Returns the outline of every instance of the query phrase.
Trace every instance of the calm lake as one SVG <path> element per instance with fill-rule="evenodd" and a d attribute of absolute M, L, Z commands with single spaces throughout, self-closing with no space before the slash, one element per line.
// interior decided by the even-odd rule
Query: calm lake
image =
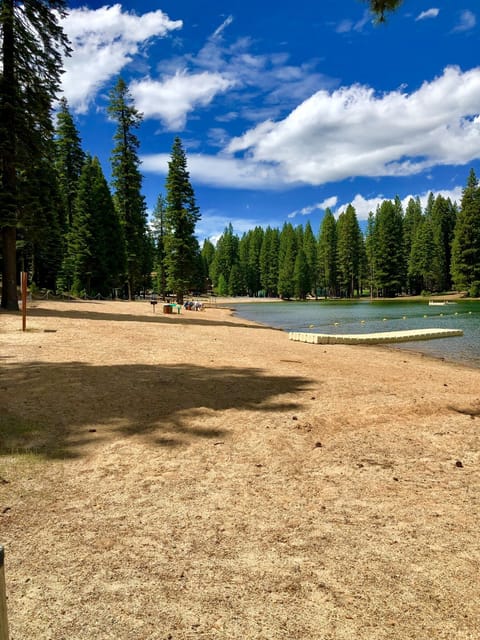
<path fill-rule="evenodd" d="M 356 302 L 334 301 L 284 302 L 272 303 L 268 302 L 240 303 L 234 307 L 236 315 L 260 323 L 287 331 L 309 331 L 321 333 L 367 333 L 424 328 L 443 328 L 462 329 L 465 334 L 461 337 L 455 337 L 422 341 L 407 342 L 390 346 L 405 350 L 411 350 L 480 368 L 480 301 L 472 301 L 462 300 L 442 306 L 429 306 L 428 301 L 376 301 L 364 300 Z"/>

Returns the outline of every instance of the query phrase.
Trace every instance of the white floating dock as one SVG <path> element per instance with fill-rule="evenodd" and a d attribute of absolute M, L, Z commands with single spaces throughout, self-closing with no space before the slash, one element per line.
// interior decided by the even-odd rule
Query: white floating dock
<path fill-rule="evenodd" d="M 383 332 L 363 334 L 324 334 L 304 332 L 289 332 L 289 339 L 291 340 L 315 344 L 369 344 L 394 343 L 443 338 L 463 335 L 463 331 L 455 329 L 429 328 L 424 329 Z"/>

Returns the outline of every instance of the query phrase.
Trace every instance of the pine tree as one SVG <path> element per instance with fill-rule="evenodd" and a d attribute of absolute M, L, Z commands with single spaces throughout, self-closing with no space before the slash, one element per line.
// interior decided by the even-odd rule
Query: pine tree
<path fill-rule="evenodd" d="M 337 267 L 337 224 L 332 212 L 328 207 L 325 211 L 320 230 L 318 248 L 319 285 L 324 291 L 324 296 L 337 296 L 338 292 Z"/>
<path fill-rule="evenodd" d="M 157 199 L 156 207 L 153 212 L 153 218 L 152 222 L 154 243 L 155 247 L 154 268 L 156 272 L 156 288 L 162 298 L 165 299 L 167 290 L 166 279 L 165 258 L 166 216 L 166 199 L 160 194 Z"/>
<path fill-rule="evenodd" d="M 62 215 L 62 205 L 56 173 L 51 169 L 54 161 L 53 142 L 51 141 L 48 149 L 49 153 L 26 170 L 23 177 L 28 179 L 29 189 L 24 191 L 23 196 L 21 223 L 17 231 L 17 250 L 20 258 L 23 271 L 27 271 L 32 282 L 39 288 L 54 290 L 57 276 L 62 260 L 64 244 L 63 240 Z"/>
<path fill-rule="evenodd" d="M 470 294 L 475 296 L 480 294 L 480 187 L 475 172 L 471 169 L 466 186 L 463 192 L 460 211 L 457 218 L 452 247 L 452 262 L 451 271 L 453 280 L 457 289 L 462 290 L 468 290 Z"/>
<path fill-rule="evenodd" d="M 103 297 L 112 294 L 112 290 L 120 285 L 125 266 L 125 253 L 122 229 L 107 182 L 98 159 L 87 156 L 80 177 L 74 206 L 72 223 L 68 236 L 68 245 L 64 275 L 68 270 L 71 281 L 71 291 L 76 295 L 94 296 L 98 294 Z"/>
<path fill-rule="evenodd" d="M 211 268 L 211 273 L 214 286 L 217 287 L 220 276 L 223 276 L 225 282 L 228 283 L 230 278 L 230 274 L 232 267 L 240 262 L 240 242 L 238 236 L 234 233 L 232 224 L 231 223 L 225 228 L 223 233 L 218 240 Z"/>
<path fill-rule="evenodd" d="M 260 256 L 264 233 L 261 227 L 257 226 L 252 230 L 247 231 L 241 239 L 239 248 L 240 264 L 248 296 L 256 297 L 262 288 L 261 281 Z"/>
<path fill-rule="evenodd" d="M 439 292 L 449 290 L 452 285 L 450 272 L 451 258 L 451 249 L 457 214 L 456 208 L 450 200 L 438 195 L 435 199 L 431 212 L 431 217 L 433 237 L 435 248 L 435 252 L 433 260 L 433 269 L 434 275 L 433 290 Z"/>
<path fill-rule="evenodd" d="M 267 297 L 277 297 L 278 293 L 278 273 L 279 255 L 280 235 L 278 229 L 273 229 L 269 226 L 265 231 L 260 252 L 260 279 L 261 285 Z"/>
<path fill-rule="evenodd" d="M 17 291 L 16 232 L 25 197 L 31 197 L 31 186 L 26 179 L 27 169 L 37 166 L 47 154 L 44 148 L 50 144 L 53 131 L 51 108 L 59 87 L 62 68 L 62 55 L 69 52 L 68 42 L 58 21 L 65 13 L 65 2 L 61 0 L 32 0 L 22 3 L 11 0 L 2 0 L 0 7 L 0 33 L 2 72 L 0 76 L 0 230 L 2 242 L 3 266 L 2 307 L 14 310 L 18 309 Z"/>
<path fill-rule="evenodd" d="M 359 281 L 362 250 L 362 237 L 354 207 L 352 205 L 348 205 L 347 209 L 340 214 L 337 224 L 337 249 L 338 273 L 339 283 L 346 297 L 352 297 L 356 289 L 359 294 Z"/>
<path fill-rule="evenodd" d="M 417 230 L 423 222 L 424 216 L 419 198 L 414 199 L 410 198 L 407 204 L 404 217 L 403 224 L 404 252 L 405 258 L 407 263 L 406 266 L 407 273 L 406 286 L 407 293 L 414 294 L 419 294 L 423 287 L 417 276 L 411 275 L 418 272 L 416 266 L 410 264 L 412 247 L 413 242 L 417 234 Z"/>
<path fill-rule="evenodd" d="M 63 232 L 67 233 L 72 223 L 74 202 L 76 197 L 78 183 L 85 159 L 85 154 L 81 145 L 81 139 L 68 106 L 67 100 L 62 97 L 57 115 L 57 122 L 55 132 L 55 165 L 63 207 L 63 213 L 61 221 Z"/>
<path fill-rule="evenodd" d="M 128 297 L 134 299 L 136 293 L 151 269 L 149 264 L 150 252 L 150 245 L 147 233 L 147 221 L 145 200 L 141 192 L 142 184 L 142 177 L 139 169 L 140 161 L 138 156 L 139 140 L 134 132 L 140 125 L 142 121 L 142 116 L 133 105 L 130 93 L 124 80 L 120 78 L 110 94 L 110 102 L 107 111 L 118 125 L 114 137 L 115 144 L 111 157 L 115 205 L 122 225 L 126 248 L 126 262 Z"/>
<path fill-rule="evenodd" d="M 199 245 L 195 235 L 195 227 L 200 218 L 199 210 L 195 202 L 195 196 L 187 168 L 187 159 L 180 138 L 176 137 L 173 144 L 166 183 L 166 199 L 167 205 L 166 209 L 165 264 L 167 275 L 167 287 L 176 294 L 177 303 L 182 304 L 184 295 L 191 287 L 195 280 L 195 276 L 198 265 Z"/>
<path fill-rule="evenodd" d="M 212 288 L 212 280 L 211 267 L 214 260 L 215 252 L 215 247 L 209 239 L 205 239 L 202 246 L 201 253 L 201 257 L 203 265 L 202 270 L 204 274 L 205 281 L 204 290 L 207 291 Z"/>
<path fill-rule="evenodd" d="M 318 277 L 318 248 L 316 239 L 309 221 L 305 225 L 303 244 L 303 249 L 305 253 L 308 269 L 309 282 L 308 285 L 309 293 L 312 293 L 317 299 Z"/>
<path fill-rule="evenodd" d="M 295 292 L 295 280 L 294 275 L 295 263 L 297 252 L 297 234 L 290 223 L 285 223 L 280 234 L 279 260 L 278 281 L 278 293 L 284 299 L 289 299 L 293 297 Z"/>
<path fill-rule="evenodd" d="M 425 216 L 420 224 L 417 226 L 416 231 L 411 247 L 408 272 L 409 279 L 419 283 L 420 291 L 432 292 L 434 286 L 435 278 L 434 261 L 436 250 L 434 239 L 432 221 L 430 216 Z"/>
<path fill-rule="evenodd" d="M 305 300 L 310 290 L 310 277 L 308 264 L 305 252 L 303 246 L 299 246 L 295 260 L 294 271 L 294 296 L 301 300 Z"/>
<path fill-rule="evenodd" d="M 376 284 L 382 296 L 394 296 L 401 292 L 404 279 L 405 266 L 403 232 L 403 218 L 401 205 L 397 199 L 395 203 L 388 200 L 384 201 L 377 209 L 375 219 L 375 227 L 374 231 L 376 254 L 375 260 L 376 266 Z"/>

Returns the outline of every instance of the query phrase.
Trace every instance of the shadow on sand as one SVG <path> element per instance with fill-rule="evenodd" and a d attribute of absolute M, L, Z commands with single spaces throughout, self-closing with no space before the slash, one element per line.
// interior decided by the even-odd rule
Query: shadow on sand
<path fill-rule="evenodd" d="M 98 304 L 98 312 L 82 308 L 84 302 L 69 301 L 62 303 L 63 309 L 33 306 L 28 308 L 27 317 L 27 323 L 29 318 L 51 317 L 92 320 L 99 320 L 109 322 L 131 322 L 154 323 L 165 323 L 172 324 L 177 323 L 210 326 L 227 326 L 266 329 L 266 326 L 229 321 L 229 319 L 215 320 L 208 317 L 208 310 L 199 312 L 182 310 L 182 314 L 163 314 L 161 308 L 148 315 L 152 311 L 148 302 L 138 302 L 139 315 L 122 312 L 122 302 L 114 303 L 118 305 L 118 313 L 106 312 L 102 302 L 95 302 L 89 301 L 89 305 Z M 5 312 L 19 314 L 21 312 Z M 113 303 L 109 302 L 110 308 Z"/>
<path fill-rule="evenodd" d="M 228 414 L 221 413 L 231 409 L 253 410 L 257 413 L 296 409 L 297 405 L 291 401 L 282 402 L 281 396 L 305 390 L 310 383 L 309 379 L 293 376 L 267 376 L 260 369 L 244 368 L 223 369 L 181 364 L 164 366 L 134 365 L 93 366 L 82 363 L 56 363 L 30 362 L 19 364 L 3 364 L 0 378 L 0 393 L 8 402 L 2 402 L 0 424 L 0 455 L 30 453 L 49 458 L 64 458 L 81 456 L 86 447 L 121 436 L 142 436 L 155 445 L 168 447 L 185 446 L 199 438 L 221 439 L 229 434 Z"/>

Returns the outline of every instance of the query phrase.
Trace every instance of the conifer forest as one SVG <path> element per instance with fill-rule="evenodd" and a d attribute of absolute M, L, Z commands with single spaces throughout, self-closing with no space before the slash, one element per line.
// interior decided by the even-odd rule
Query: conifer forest
<path fill-rule="evenodd" d="M 62 55 L 69 55 L 69 46 L 57 19 L 66 9 L 63 0 L 50 1 L 48 11 L 41 1 L 29 1 L 29 25 L 22 21 L 17 4 L 10 0 L 2 3 L 2 38 L 0 86 L 0 209 L 2 308 L 18 309 L 19 272 L 27 272 L 30 289 L 87 298 L 128 298 L 153 293 L 163 297 L 171 295 L 181 302 L 186 293 L 305 299 L 312 297 L 398 296 L 458 290 L 475 297 L 480 295 L 480 184 L 473 170 L 465 178 L 462 200 L 458 203 L 432 193 L 423 208 L 418 197 L 404 207 L 399 198 L 383 201 L 361 226 L 353 205 L 335 214 L 327 208 L 319 226 L 285 224 L 281 228 L 255 227 L 239 237 L 230 224 L 214 244 L 209 238 L 200 243 L 195 230 L 201 215 L 190 178 L 185 150 L 179 137 L 173 140 L 165 187 L 149 217 L 143 194 L 138 132 L 143 121 L 121 76 L 109 94 L 108 116 L 115 123 L 108 182 L 99 159 L 85 150 L 66 99 L 58 99 Z M 385 10 L 393 10 L 399 2 L 381 3 L 378 12 L 381 20 Z M 43 38 L 32 38 L 33 33 L 41 33 Z"/>

